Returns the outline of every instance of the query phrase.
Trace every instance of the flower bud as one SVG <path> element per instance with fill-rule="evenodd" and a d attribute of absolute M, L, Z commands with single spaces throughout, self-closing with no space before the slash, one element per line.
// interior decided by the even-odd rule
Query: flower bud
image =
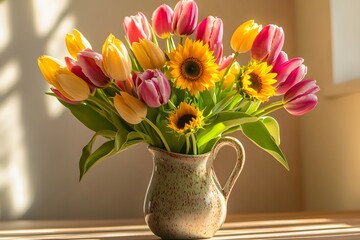
<path fill-rule="evenodd" d="M 301 58 L 296 58 L 286 61 L 281 64 L 277 65 L 276 68 L 273 68 L 272 72 L 278 73 L 276 78 L 277 82 L 275 86 L 277 87 L 276 95 L 282 95 L 286 93 L 289 89 L 304 78 L 307 72 L 307 67 L 303 64 L 302 64 L 304 60 Z"/>
<path fill-rule="evenodd" d="M 88 85 L 84 80 L 77 76 L 66 68 L 60 61 L 54 58 L 47 56 L 43 56 L 38 59 L 38 64 L 41 71 L 46 80 L 67 99 L 71 101 L 82 101 L 87 99 L 90 94 L 90 89 Z"/>
<path fill-rule="evenodd" d="M 76 59 L 77 57 L 77 53 L 85 49 L 90 49 L 92 48 L 90 43 L 88 41 L 82 34 L 81 32 L 76 29 L 73 30 L 74 33 L 72 34 L 67 34 L 65 38 L 65 40 L 68 51 L 73 58 Z"/>
<path fill-rule="evenodd" d="M 253 44 L 254 40 L 258 34 L 262 27 L 262 26 L 254 22 L 254 20 L 249 20 L 238 27 L 233 34 L 231 40 L 231 47 L 235 52 L 240 53 L 244 53 L 250 50 Z"/>
<path fill-rule="evenodd" d="M 164 66 L 166 60 L 164 52 L 156 45 L 152 42 L 146 39 L 144 39 L 139 42 L 134 42 L 132 45 L 133 51 L 136 58 L 141 66 L 144 70 L 149 69 L 158 69 Z"/>
<path fill-rule="evenodd" d="M 158 107 L 167 103 L 169 99 L 171 90 L 170 85 L 168 80 L 165 76 L 160 70 L 156 69 L 157 70 L 148 70 L 142 73 L 138 72 L 134 73 L 132 78 L 134 87 L 138 97 L 150 107 L 154 108 Z"/>
<path fill-rule="evenodd" d="M 302 115 L 310 111 L 316 107 L 318 101 L 317 96 L 314 94 L 321 89 L 316 85 L 316 80 L 303 80 L 296 84 L 286 92 L 283 98 L 284 107 L 290 114 L 295 115 Z"/>
<path fill-rule="evenodd" d="M 268 65 L 272 65 L 278 56 L 282 49 L 284 42 L 284 33 L 283 29 L 275 25 L 270 24 L 263 28 L 256 37 L 253 43 L 251 50 L 251 55 L 252 59 L 261 62 L 267 62 Z"/>
<path fill-rule="evenodd" d="M 171 33 L 172 33 L 172 25 L 173 11 L 168 5 L 164 4 L 163 4 L 157 8 L 153 13 L 152 18 L 152 26 L 154 31 L 157 36 L 163 39 L 168 38 L 169 38 Z"/>
<path fill-rule="evenodd" d="M 222 19 L 211 16 L 209 16 L 203 20 L 199 25 L 196 32 L 196 40 L 201 40 L 204 44 L 208 43 L 210 50 L 214 50 L 214 55 L 217 60 L 217 64 L 218 63 L 220 62 L 223 50 L 222 37 L 223 39 L 223 24 Z"/>
<path fill-rule="evenodd" d="M 197 25 L 198 15 L 198 8 L 196 3 L 192 0 L 180 0 L 176 5 L 174 10 L 174 14 L 173 18 L 172 27 L 174 34 L 181 36 L 191 35 L 194 31 Z"/>
<path fill-rule="evenodd" d="M 138 99 L 131 95 L 126 92 L 121 92 L 121 95 L 117 94 L 115 95 L 114 100 L 114 105 L 117 111 L 122 118 L 127 122 L 131 124 L 137 124 L 141 122 L 145 119 L 147 112 L 147 108 L 145 104 Z"/>
<path fill-rule="evenodd" d="M 132 64 L 126 48 L 124 44 L 120 40 L 116 38 L 111 34 L 110 34 L 103 45 L 102 50 L 103 64 L 103 68 L 107 76 L 113 79 L 118 80 L 126 80 L 130 76 L 132 68 Z"/>
<path fill-rule="evenodd" d="M 82 70 L 82 71 L 85 75 L 95 86 L 100 87 L 105 87 L 110 81 L 110 80 L 104 73 L 102 63 L 103 63 L 102 59 L 102 55 L 93 51 L 93 50 L 88 49 L 86 50 L 80 51 L 77 56 L 78 60 L 78 62 Z"/>
<path fill-rule="evenodd" d="M 137 42 L 142 39 L 147 39 L 151 40 L 152 38 L 151 32 L 150 30 L 148 21 L 146 17 L 143 13 L 139 12 L 138 13 L 138 14 L 134 16 L 128 16 L 124 18 L 123 27 L 124 25 L 125 32 L 130 43 Z"/>

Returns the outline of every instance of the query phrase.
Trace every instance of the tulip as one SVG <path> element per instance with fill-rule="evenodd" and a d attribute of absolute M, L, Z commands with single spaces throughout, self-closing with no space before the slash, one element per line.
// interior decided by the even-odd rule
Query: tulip
<path fill-rule="evenodd" d="M 316 80 L 303 80 L 296 84 L 286 92 L 283 98 L 284 107 L 290 114 L 295 115 L 302 115 L 310 111 L 316 107 L 318 101 L 317 96 L 314 94 L 321 89 L 316 85 Z"/>
<path fill-rule="evenodd" d="M 115 95 L 114 100 L 114 105 L 117 111 L 122 118 L 127 122 L 131 124 L 137 124 L 143 121 L 145 118 L 147 114 L 147 108 L 145 104 L 138 99 L 131 95 L 126 92 L 121 92 L 121 95 L 117 94 Z"/>
<path fill-rule="evenodd" d="M 76 59 L 77 57 L 77 53 L 85 49 L 90 49 L 92 48 L 90 43 L 88 41 L 82 34 L 81 32 L 76 29 L 73 30 L 74 33 L 72 34 L 67 34 L 65 38 L 65 40 L 68 51 L 73 58 Z"/>
<path fill-rule="evenodd" d="M 140 65 L 144 70 L 149 69 L 155 69 L 163 67 L 166 61 L 165 55 L 163 51 L 156 45 L 152 42 L 146 39 L 144 39 L 139 42 L 134 42 L 132 45 L 133 50 L 134 54 Z"/>
<path fill-rule="evenodd" d="M 82 71 L 85 75 L 95 86 L 100 87 L 105 87 L 110 81 L 110 79 L 104 74 L 103 67 L 102 55 L 89 49 L 81 51 L 77 54 L 78 62 L 82 70 Z"/>
<path fill-rule="evenodd" d="M 41 71 L 46 80 L 53 86 L 67 99 L 71 101 L 82 101 L 87 99 L 90 94 L 90 90 L 88 84 L 84 80 L 77 76 L 66 68 L 67 67 L 62 66 L 62 63 L 56 59 L 48 56 L 43 56 L 38 59 L 38 64 Z"/>
<path fill-rule="evenodd" d="M 164 4 L 163 4 L 157 8 L 153 13 L 152 18 L 152 26 L 154 31 L 157 36 L 163 39 L 169 38 L 171 33 L 172 33 L 172 25 L 173 11 L 168 5 Z"/>
<path fill-rule="evenodd" d="M 197 25 L 198 15 L 198 8 L 196 3 L 192 0 L 180 0 L 176 5 L 174 10 L 174 14 L 173 18 L 172 27 L 174 34 L 181 36 L 191 35 L 194 31 Z"/>
<path fill-rule="evenodd" d="M 70 104 L 75 105 L 79 104 L 82 102 L 80 101 L 73 101 L 67 98 L 62 94 L 61 93 L 61 92 L 54 88 L 50 88 L 57 97 L 63 101 Z"/>
<path fill-rule="evenodd" d="M 218 70 L 220 71 L 228 67 L 233 60 L 233 59 L 235 55 L 234 53 L 228 56 L 222 57 L 220 61 Z"/>
<path fill-rule="evenodd" d="M 125 32 L 130 43 L 137 42 L 142 39 L 147 39 L 151 40 L 152 36 L 147 18 L 146 17 L 143 13 L 139 12 L 138 13 L 138 14 L 134 16 L 128 16 L 124 18 L 123 27 L 124 25 Z"/>
<path fill-rule="evenodd" d="M 290 60 L 289 60 L 275 66 L 272 71 L 273 72 L 277 73 L 276 80 L 277 80 L 276 87 L 277 88 L 276 95 L 282 95 L 286 93 L 289 89 L 304 78 L 307 72 L 307 67 L 303 64 L 302 64 L 304 60 L 301 58 L 295 58 Z"/>
<path fill-rule="evenodd" d="M 273 62 L 272 67 L 273 65 L 273 70 L 275 70 L 283 63 L 287 61 L 288 61 L 288 57 L 286 53 L 287 52 L 281 51 L 275 61 Z"/>
<path fill-rule="evenodd" d="M 132 77 L 127 78 L 129 79 L 123 80 L 117 80 L 116 83 L 119 88 L 123 91 L 128 92 L 126 93 L 132 94 L 133 89 L 132 84 Z"/>
<path fill-rule="evenodd" d="M 223 50 L 222 37 L 223 39 L 223 24 L 222 19 L 211 16 L 209 16 L 203 20 L 199 25 L 196 32 L 196 40 L 201 40 L 204 44 L 208 44 L 210 49 L 214 51 L 214 55 L 217 60 L 217 64 L 218 63 L 220 62 Z"/>
<path fill-rule="evenodd" d="M 253 43 L 251 50 L 251 58 L 259 62 L 267 62 L 271 66 L 280 53 L 284 43 L 284 33 L 283 29 L 275 25 L 268 25 L 262 29 L 256 37 Z"/>
<path fill-rule="evenodd" d="M 135 91 L 140 99 L 141 100 L 146 103 L 149 107 L 156 108 L 167 103 L 169 100 L 171 90 L 170 88 L 170 84 L 168 80 L 165 76 L 160 70 L 156 69 L 157 70 L 148 70 L 142 73 L 138 72 L 134 73 L 132 78 Z"/>
<path fill-rule="evenodd" d="M 124 44 L 120 40 L 116 38 L 111 34 L 110 34 L 103 45 L 102 49 L 103 67 L 107 76 L 113 79 L 120 80 L 126 80 L 130 76 L 132 68 L 132 64 L 126 48 Z"/>
<path fill-rule="evenodd" d="M 220 78 L 224 78 L 223 84 L 222 85 L 222 89 L 226 89 L 232 87 L 235 82 L 237 76 L 239 75 L 241 68 L 238 62 L 235 61 L 231 66 L 229 72 L 224 76 L 226 69 L 226 68 L 221 70 L 220 73 Z"/>
<path fill-rule="evenodd" d="M 84 73 L 81 67 L 78 62 L 79 61 L 74 60 L 74 59 L 69 57 L 65 57 L 65 62 L 67 66 L 68 69 L 77 76 L 84 80 L 88 85 L 90 89 L 91 93 L 92 92 L 97 88 Z"/>
<path fill-rule="evenodd" d="M 254 40 L 258 34 L 262 27 L 262 26 L 254 22 L 254 20 L 249 20 L 238 27 L 233 34 L 231 40 L 231 47 L 235 52 L 240 53 L 244 53 L 250 50 L 253 44 Z"/>

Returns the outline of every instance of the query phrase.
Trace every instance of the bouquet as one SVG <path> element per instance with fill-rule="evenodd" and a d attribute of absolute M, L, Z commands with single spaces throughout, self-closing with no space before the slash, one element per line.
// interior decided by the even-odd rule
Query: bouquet
<path fill-rule="evenodd" d="M 284 32 L 282 28 L 272 24 L 263 27 L 251 20 L 241 24 L 233 33 L 230 44 L 233 51 L 231 55 L 223 56 L 223 23 L 220 18 L 208 16 L 198 24 L 198 7 L 194 0 L 180 0 L 173 9 L 165 4 L 161 5 L 153 12 L 150 24 L 144 14 L 140 12 L 136 15 L 125 17 L 123 24 L 126 34 L 123 42 L 112 34 L 107 37 L 100 52 L 93 50 L 89 42 L 80 31 L 74 29 L 73 34 L 66 34 L 65 41 L 69 53 L 64 62 L 46 55 L 39 57 L 38 64 L 43 76 L 52 86 L 49 94 L 57 98 L 79 120 L 95 133 L 83 150 L 80 160 L 80 180 L 97 162 L 139 143 L 143 142 L 170 152 L 194 155 L 208 153 L 221 137 L 236 131 L 240 131 L 259 147 L 267 152 L 288 169 L 288 163 L 280 148 L 279 125 L 269 114 L 283 108 L 292 115 L 302 115 L 313 109 L 317 104 L 317 98 L 315 94 L 319 89 L 314 80 L 304 79 L 307 71 L 302 58 L 289 58 L 282 49 L 284 42 Z M 249 60 L 246 64 L 238 62 L 237 56 L 249 52 Z M 93 144 L 100 136 L 106 140 L 94 150 Z"/>

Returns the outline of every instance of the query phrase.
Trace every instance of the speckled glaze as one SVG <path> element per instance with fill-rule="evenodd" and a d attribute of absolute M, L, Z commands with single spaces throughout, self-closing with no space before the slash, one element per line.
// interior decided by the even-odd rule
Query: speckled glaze
<path fill-rule="evenodd" d="M 152 232 L 163 239 L 202 239 L 211 238 L 218 230 L 225 220 L 227 208 L 226 205 L 228 197 L 242 169 L 245 157 L 243 148 L 241 144 L 237 139 L 230 137 L 224 137 L 219 140 L 210 153 L 201 155 L 189 155 L 170 153 L 160 149 L 152 147 L 149 148 L 153 155 L 154 165 L 152 176 L 147 191 L 144 203 L 144 210 L 145 220 Z M 221 188 L 214 171 L 213 162 L 220 148 L 225 145 L 229 145 L 236 149 L 237 155 L 237 160 L 234 168 L 225 186 Z"/>

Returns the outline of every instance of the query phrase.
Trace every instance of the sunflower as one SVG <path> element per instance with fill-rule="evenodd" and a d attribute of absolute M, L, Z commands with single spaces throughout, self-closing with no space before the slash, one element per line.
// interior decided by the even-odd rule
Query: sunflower
<path fill-rule="evenodd" d="M 202 124 L 203 116 L 201 111 L 195 108 L 194 104 L 189 104 L 185 102 L 181 102 L 178 109 L 177 109 L 168 117 L 168 121 L 169 121 L 168 127 L 172 129 L 176 132 L 181 134 L 185 134 L 191 132 L 193 132 L 200 128 Z"/>
<path fill-rule="evenodd" d="M 215 82 L 219 81 L 219 77 L 218 64 L 215 63 L 215 59 L 213 55 L 213 51 L 209 50 L 208 44 L 204 44 L 200 41 L 195 41 L 195 42 L 190 39 L 186 39 L 184 45 L 180 45 L 173 51 L 169 54 L 169 58 L 170 76 L 175 79 L 174 84 L 182 89 L 187 89 L 194 97 L 199 92 L 215 87 Z"/>
<path fill-rule="evenodd" d="M 269 97 L 274 96 L 277 89 L 272 85 L 277 82 L 275 78 L 277 74 L 271 72 L 273 66 L 268 66 L 266 62 L 260 63 L 252 62 L 248 67 L 242 74 L 240 78 L 240 84 L 243 91 L 250 96 L 263 102 L 268 101 Z"/>

